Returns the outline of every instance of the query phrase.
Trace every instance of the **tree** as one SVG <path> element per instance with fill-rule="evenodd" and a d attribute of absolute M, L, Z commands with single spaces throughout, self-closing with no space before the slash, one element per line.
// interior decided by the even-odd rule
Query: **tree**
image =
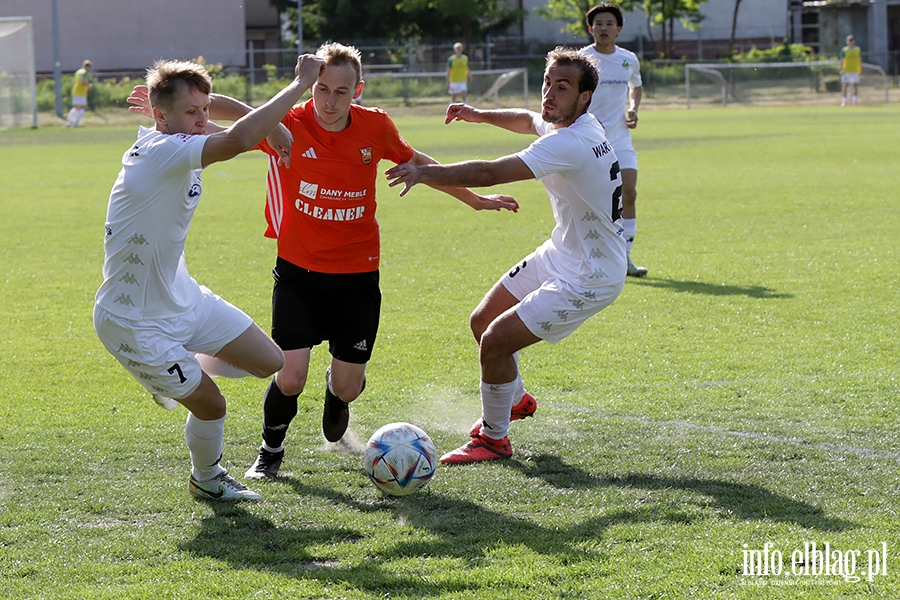
<path fill-rule="evenodd" d="M 730 57 L 734 55 L 734 47 L 735 43 L 736 29 L 739 7 L 742 0 L 735 0 L 731 29 L 730 39 L 728 51 L 728 56 Z"/>
<path fill-rule="evenodd" d="M 586 35 L 589 42 L 593 40 L 586 23 L 585 16 L 588 10 L 600 2 L 593 0 L 549 0 L 546 6 L 536 8 L 536 13 L 544 19 L 563 21 L 568 23 L 562 31 L 572 33 L 576 35 Z M 632 12 L 639 4 L 640 0 L 624 0 L 618 4 L 623 13 Z"/>
<path fill-rule="evenodd" d="M 316 0 L 302 0 L 303 33 L 305 38 L 320 40 L 331 39 L 335 40 L 346 39 L 351 36 L 357 39 L 373 38 L 402 39 L 408 36 L 412 28 L 407 14 L 400 11 L 396 0 L 368 0 L 364 2 L 353 2 L 349 0 L 326 1 Z M 288 16 L 290 31 L 297 31 L 297 0 L 269 0 L 271 5 Z"/>
<path fill-rule="evenodd" d="M 661 29 L 661 39 L 663 47 L 663 56 L 672 57 L 672 46 L 674 34 L 674 23 L 677 18 L 685 28 L 693 31 L 699 28 L 704 17 L 700 11 L 700 6 L 708 0 L 642 0 L 642 8 L 647 15 L 649 25 L 659 25 Z"/>
<path fill-rule="evenodd" d="M 369 0 L 362 2 L 347 0 L 302 0 L 303 34 L 314 39 L 384 39 L 398 41 L 413 36 L 419 38 L 457 38 L 468 42 L 493 32 L 505 30 L 521 16 L 521 11 L 509 8 L 505 0 Z M 292 30 L 297 28 L 297 0 L 269 0 L 273 7 L 289 15 Z"/>
<path fill-rule="evenodd" d="M 523 16 L 523 12 L 517 9 L 509 8 L 505 0 L 401 0 L 397 5 L 400 11 L 406 14 L 410 21 L 416 24 L 414 34 L 422 38 L 458 38 L 467 44 L 473 40 L 482 38 L 487 34 L 503 32 L 516 22 L 519 17 Z"/>

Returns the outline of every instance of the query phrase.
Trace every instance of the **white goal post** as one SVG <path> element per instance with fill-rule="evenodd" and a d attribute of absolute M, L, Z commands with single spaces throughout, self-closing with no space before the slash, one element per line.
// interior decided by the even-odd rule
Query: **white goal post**
<path fill-rule="evenodd" d="M 38 127 L 37 112 L 36 81 L 32 16 L 24 17 L 0 17 L 0 129 L 28 126 Z"/>
<path fill-rule="evenodd" d="M 499 91 L 516 78 L 521 76 L 522 82 L 523 108 L 528 108 L 528 82 L 527 69 L 522 68 L 504 69 L 472 70 L 471 77 L 485 78 L 493 82 L 488 86 L 473 86 L 470 82 L 469 91 L 469 101 L 473 103 L 473 96 L 475 96 L 474 102 L 483 102 L 493 98 L 494 106 L 499 108 Z M 438 79 L 442 81 L 446 78 L 446 71 L 424 72 L 373 72 L 370 67 L 364 74 L 364 79 L 369 80 L 382 78 L 411 79 Z M 481 87 L 487 88 L 482 91 Z"/>
<path fill-rule="evenodd" d="M 727 106 L 728 90 L 728 83 L 722 71 L 745 69 L 751 69 L 756 70 L 774 68 L 787 68 L 808 69 L 816 67 L 835 67 L 840 68 L 841 61 L 834 60 L 830 61 L 800 62 L 750 63 L 685 63 L 685 90 L 686 106 L 689 110 L 691 103 L 691 83 L 690 76 L 692 71 L 702 74 L 720 88 L 722 106 Z M 875 64 L 863 63 L 863 69 L 875 72 L 880 78 L 884 87 L 885 103 L 889 103 L 889 84 L 887 75 L 881 67 Z"/>

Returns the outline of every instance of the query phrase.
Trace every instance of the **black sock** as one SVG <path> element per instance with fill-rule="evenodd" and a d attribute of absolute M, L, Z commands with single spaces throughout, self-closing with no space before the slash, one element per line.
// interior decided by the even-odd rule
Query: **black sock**
<path fill-rule="evenodd" d="M 290 396 L 283 394 L 276 384 L 273 377 L 266 391 L 263 404 L 264 420 L 262 436 L 266 445 L 272 449 L 281 447 L 285 439 L 288 427 L 298 411 L 298 394 Z"/>

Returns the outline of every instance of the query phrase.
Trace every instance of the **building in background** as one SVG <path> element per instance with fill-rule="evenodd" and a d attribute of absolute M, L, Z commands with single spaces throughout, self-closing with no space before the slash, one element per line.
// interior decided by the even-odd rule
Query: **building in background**
<path fill-rule="evenodd" d="M 853 33 L 863 51 L 865 60 L 892 72 L 900 71 L 900 0 L 744 0 L 739 8 L 735 34 L 736 51 L 747 51 L 752 46 L 763 49 L 779 44 L 785 39 L 813 47 L 814 51 L 829 55 L 837 55 L 847 35 Z M 699 29 L 692 31 L 676 21 L 674 27 L 674 58 L 684 58 L 694 61 L 719 59 L 729 44 L 735 0 L 709 0 L 700 7 L 704 18 Z M 533 9 L 546 5 L 546 0 L 521 0 L 522 5 L 529 13 L 518 29 L 525 38 L 567 44 L 592 43 L 591 37 L 562 32 L 566 22 L 541 20 Z M 642 9 L 625 14 L 625 24 L 619 38 L 621 44 L 647 57 L 654 57 L 653 43 L 659 44 L 662 36 L 658 25 L 651 28 Z"/>
<path fill-rule="evenodd" d="M 150 2 L 135 0 L 58 0 L 60 67 L 63 72 L 74 72 L 86 58 L 91 59 L 99 72 L 141 71 L 158 59 L 189 59 L 202 55 L 208 62 L 242 66 L 246 65 L 246 41 L 249 36 L 261 35 L 268 42 L 265 26 L 272 18 L 265 8 L 269 6 L 268 0 L 154 0 Z M 0 17 L 29 16 L 33 17 L 36 71 L 40 73 L 49 73 L 54 71 L 52 5 L 51 0 L 3 0 L 0 4 Z M 277 11 L 275 28 L 277 32 Z"/>
<path fill-rule="evenodd" d="M 268 0 L 57 0 L 59 25 L 60 67 L 63 72 L 74 72 L 85 58 L 91 58 L 98 72 L 141 72 L 157 58 L 192 58 L 202 55 L 209 63 L 220 63 L 225 67 L 246 68 L 251 54 L 253 70 L 263 76 L 262 66 L 284 63 L 276 49 L 283 47 L 281 17 Z M 863 51 L 864 59 L 896 73 L 900 48 L 900 0 L 742 0 L 736 25 L 735 50 L 744 52 L 754 46 L 767 49 L 785 40 L 808 45 L 824 55 L 836 55 L 849 32 L 855 35 Z M 676 20 L 673 31 L 673 57 L 694 61 L 714 61 L 721 57 L 729 45 L 735 0 L 709 0 L 700 8 L 704 18 L 699 28 L 692 31 Z M 510 63 L 522 64 L 558 44 L 578 46 L 593 42 L 587 34 L 564 32 L 565 22 L 544 20 L 534 11 L 548 0 L 508 0 L 528 12 L 507 34 L 519 41 L 506 44 L 513 47 L 505 52 L 497 44 L 496 59 L 504 53 Z M 1 0 L 0 17 L 33 17 L 36 67 L 38 73 L 53 73 L 52 0 Z M 619 39 L 622 45 L 648 58 L 655 58 L 662 37 L 659 26 L 651 27 L 642 9 L 625 14 L 625 25 Z M 472 43 L 474 60 L 490 63 L 486 49 L 490 44 Z M 353 43 L 354 32 L 348 32 L 347 41 Z"/>

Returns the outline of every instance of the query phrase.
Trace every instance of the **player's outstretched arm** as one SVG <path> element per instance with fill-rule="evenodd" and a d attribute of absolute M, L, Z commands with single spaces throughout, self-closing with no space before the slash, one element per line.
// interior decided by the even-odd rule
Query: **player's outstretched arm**
<path fill-rule="evenodd" d="M 415 184 L 421 183 L 434 187 L 442 186 L 457 187 L 484 187 L 516 181 L 534 179 L 534 175 L 522 159 L 513 154 L 490 161 L 484 160 L 473 160 L 446 165 L 434 164 L 415 165 L 410 161 L 396 166 L 385 172 L 391 187 L 401 184 L 406 185 L 400 193 L 403 197 Z"/>
<path fill-rule="evenodd" d="M 295 71 L 295 79 L 277 95 L 266 103 L 241 118 L 225 131 L 210 136 L 204 145 L 202 163 L 204 167 L 216 162 L 227 160 L 256 146 L 272 131 L 303 94 L 317 79 L 324 66 L 324 60 L 312 54 L 306 54 L 299 57 Z"/>
<path fill-rule="evenodd" d="M 249 106 L 233 98 L 217 94 L 210 94 L 210 118 L 236 121 L 254 110 Z M 291 150 L 293 142 L 292 134 L 285 126 L 279 123 L 267 137 L 270 147 L 279 154 L 278 163 L 290 167 Z M 148 86 L 143 85 L 136 85 L 127 100 L 130 105 L 129 111 L 142 114 L 152 119 L 153 117 L 152 107 L 150 103 Z M 207 124 L 207 134 L 212 134 L 224 131 L 227 129 L 211 121 Z"/>
<path fill-rule="evenodd" d="M 452 104 L 448 107 L 445 121 L 445 125 L 455 121 L 464 121 L 474 123 L 486 123 L 518 133 L 536 135 L 538 134 L 534 126 L 534 121 L 537 114 L 531 111 L 520 109 L 503 109 L 481 110 L 465 104 Z"/>
<path fill-rule="evenodd" d="M 464 187 L 443 186 L 434 184 L 429 186 L 457 199 L 476 210 L 499 210 L 504 209 L 517 212 L 519 206 L 516 200 L 511 196 L 499 194 L 493 194 L 485 196 L 476 193 Z M 415 151 L 414 156 L 409 162 L 416 165 L 439 164 L 435 159 L 419 151 Z"/>

